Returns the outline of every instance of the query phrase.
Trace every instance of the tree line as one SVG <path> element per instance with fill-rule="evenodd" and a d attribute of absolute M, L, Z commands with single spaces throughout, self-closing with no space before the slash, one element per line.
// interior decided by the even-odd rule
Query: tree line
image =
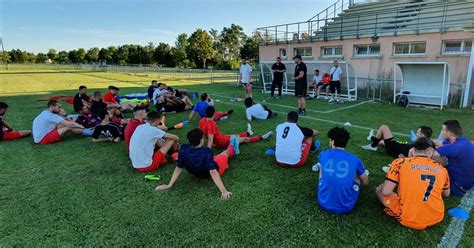
<path fill-rule="evenodd" d="M 87 50 L 80 48 L 69 51 L 58 51 L 51 49 L 46 53 L 34 53 L 17 49 L 13 49 L 0 54 L 1 61 L 9 63 L 56 63 L 60 64 L 97 63 L 105 61 L 108 64 L 152 64 L 169 67 L 198 68 L 207 68 L 211 66 L 217 69 L 230 69 L 239 67 L 240 58 L 246 58 L 252 61 L 258 61 L 258 34 L 254 33 L 253 35 L 249 36 L 244 33 L 243 28 L 238 25 L 233 24 L 229 27 L 225 27 L 220 31 L 213 29 L 208 31 L 201 29 L 197 29 L 191 34 L 182 33 L 177 36 L 174 46 L 161 42 L 157 45 L 151 41 L 146 46 L 130 44 L 118 46 L 111 46 L 104 48 L 93 47 Z"/>

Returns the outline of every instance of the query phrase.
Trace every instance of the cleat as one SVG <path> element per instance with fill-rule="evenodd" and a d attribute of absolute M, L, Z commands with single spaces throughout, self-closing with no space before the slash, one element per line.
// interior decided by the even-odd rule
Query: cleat
<path fill-rule="evenodd" d="M 372 147 L 370 143 L 369 145 L 362 146 L 363 149 L 371 151 L 375 151 L 373 152 L 377 151 L 377 147 Z"/>
<path fill-rule="evenodd" d="M 272 131 L 269 132 L 261 136 L 263 140 L 265 140 L 269 138 L 273 133 Z"/>

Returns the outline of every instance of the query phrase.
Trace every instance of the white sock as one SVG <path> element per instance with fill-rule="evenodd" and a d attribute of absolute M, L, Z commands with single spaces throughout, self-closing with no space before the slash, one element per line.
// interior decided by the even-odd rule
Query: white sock
<path fill-rule="evenodd" d="M 252 128 L 250 124 L 248 122 L 247 124 L 247 134 L 248 132 L 249 136 L 251 136 L 255 133 L 252 131 Z"/>

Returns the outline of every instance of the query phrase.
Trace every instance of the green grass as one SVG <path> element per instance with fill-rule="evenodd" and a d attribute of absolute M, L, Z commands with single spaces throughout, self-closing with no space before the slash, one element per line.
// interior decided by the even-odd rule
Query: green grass
<path fill-rule="evenodd" d="M 143 175 L 132 170 L 123 144 L 92 143 L 90 138 L 68 137 L 61 143 L 45 146 L 34 145 L 30 138 L 17 141 L 0 143 L 1 158 L 0 163 L 0 246 L 146 246 L 224 246 L 396 246 L 433 247 L 438 244 L 451 219 L 448 215 L 441 224 L 423 231 L 411 231 L 384 214 L 374 192 L 375 187 L 383 182 L 384 176 L 380 168 L 393 160 L 381 150 L 376 153 L 364 152 L 360 146 L 366 143 L 367 130 L 347 126 L 352 136 L 348 150 L 359 156 L 371 172 L 369 186 L 363 187 L 356 209 L 348 215 L 336 216 L 322 211 L 316 204 L 317 175 L 311 171 L 311 166 L 316 160 L 316 156 L 311 156 L 306 166 L 298 169 L 286 169 L 276 166 L 272 158 L 264 155 L 264 151 L 274 145 L 274 139 L 241 147 L 241 154 L 230 161 L 231 167 L 223 177 L 224 184 L 234 194 L 229 201 L 220 201 L 218 190 L 210 180 L 201 180 L 184 173 L 173 188 L 163 192 L 154 192 L 155 182 L 143 182 Z M 144 92 L 153 75 L 141 76 L 137 74 L 88 73 L 41 73 L 0 75 L 0 101 L 6 101 L 11 107 L 5 119 L 17 129 L 29 129 L 34 118 L 46 104 L 34 100 L 55 95 L 73 95 L 78 85 L 85 84 L 91 88 L 104 90 L 110 83 L 123 88 L 122 93 Z M 406 133 L 420 125 L 431 125 L 436 131 L 446 119 L 458 119 L 465 128 L 467 137 L 474 137 L 474 116 L 472 111 L 453 109 L 438 110 L 404 109 L 381 103 L 367 103 L 356 107 L 331 113 L 309 113 L 307 118 L 302 118 L 299 124 L 321 130 L 323 147 L 327 147 L 327 140 L 324 134 L 335 124 L 308 118 L 321 119 L 374 128 L 387 123 L 397 132 Z M 223 84 L 191 84 L 183 78 L 179 80 L 165 80 L 169 85 L 226 96 L 215 96 L 223 102 L 217 104 L 218 111 L 233 108 L 235 112 L 229 120 L 218 123 L 223 133 L 237 133 L 245 130 L 243 103 L 230 103 L 229 96 L 241 94 L 242 89 Z M 284 115 L 272 120 L 251 122 L 258 135 L 273 129 L 284 120 Z M 467 222 L 462 242 L 462 247 L 474 247 L 474 229 L 472 219 Z M 330 105 L 321 101 L 311 101 L 308 109 L 327 111 L 356 104 Z M 159 183 L 167 183 L 174 169 L 171 163 L 155 171 L 163 177 Z M 294 106 L 294 97 L 286 96 L 281 100 L 268 103 Z M 189 113 L 168 116 L 168 124 L 184 120 Z M 198 124 L 197 118 L 184 130 L 172 131 L 184 140 L 186 131 Z M 445 200 L 447 209 L 457 206 L 461 198 L 451 197 Z M 274 111 L 287 112 L 289 108 L 270 106 Z M 256 100 L 262 100 L 267 96 L 256 92 Z M 72 112 L 72 106 L 65 104 L 67 110 Z"/>

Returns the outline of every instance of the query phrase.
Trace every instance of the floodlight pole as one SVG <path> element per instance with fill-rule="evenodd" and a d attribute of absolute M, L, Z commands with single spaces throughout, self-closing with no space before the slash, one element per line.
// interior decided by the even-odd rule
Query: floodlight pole
<path fill-rule="evenodd" d="M 474 46 L 472 45 L 469 65 L 467 69 L 467 78 L 464 91 L 464 97 L 462 105 L 464 107 L 469 107 L 471 104 L 473 99 L 474 85 Z M 474 34 L 474 27 L 472 30 Z M 473 45 L 474 41 L 473 39 Z"/>
<path fill-rule="evenodd" d="M 3 40 L 1 36 L 0 38 L 0 42 L 2 47 L 3 60 L 5 60 L 6 71 L 7 69 L 8 71 L 8 61 L 6 59 L 6 54 L 4 48 Z"/>

